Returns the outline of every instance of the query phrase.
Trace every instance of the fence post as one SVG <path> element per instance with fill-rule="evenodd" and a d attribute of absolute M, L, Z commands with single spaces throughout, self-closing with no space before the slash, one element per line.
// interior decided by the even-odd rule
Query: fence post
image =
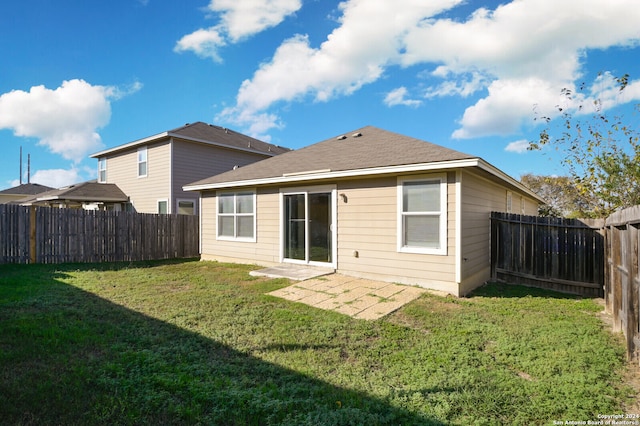
<path fill-rule="evenodd" d="M 36 240 L 37 242 L 36 233 L 36 207 L 32 205 L 29 210 L 30 225 L 29 226 L 29 251 L 30 263 L 35 264 L 37 261 L 37 253 L 36 246 L 37 248 Z"/>

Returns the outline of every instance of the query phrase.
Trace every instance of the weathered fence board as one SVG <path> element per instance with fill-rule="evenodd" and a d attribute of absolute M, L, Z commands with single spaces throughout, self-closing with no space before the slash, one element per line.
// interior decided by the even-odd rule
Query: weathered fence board
<path fill-rule="evenodd" d="M 635 206 L 615 213 L 606 220 L 607 242 L 606 271 L 605 304 L 607 312 L 613 316 L 614 330 L 623 332 L 626 339 L 627 353 L 631 359 L 640 356 L 640 274 L 638 257 L 640 242 L 640 206 Z"/>
<path fill-rule="evenodd" d="M 491 233 L 492 239 L 491 270 L 493 279 L 507 282 L 544 288 L 587 296 L 602 297 L 604 284 L 604 235 L 602 229 L 605 221 L 584 221 L 493 212 L 491 216 Z"/>
<path fill-rule="evenodd" d="M 30 213 L 29 209 L 15 205 L 2 204 L 0 207 L 0 263 L 29 263 L 30 231 Z"/>
<path fill-rule="evenodd" d="M 33 208 L 11 205 L 0 205 L 0 263 L 53 263 L 131 261 L 195 257 L 199 255 L 199 242 L 198 217 L 189 215 L 160 215 L 123 212 L 89 211 L 77 209 L 62 209 L 41 207 Z"/>

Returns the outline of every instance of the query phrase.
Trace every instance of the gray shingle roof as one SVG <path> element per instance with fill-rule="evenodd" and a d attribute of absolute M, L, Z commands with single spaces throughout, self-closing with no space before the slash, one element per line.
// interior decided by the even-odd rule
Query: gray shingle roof
<path fill-rule="evenodd" d="M 348 133 L 303 148 L 270 158 L 187 185 L 196 186 L 270 178 L 316 171 L 329 171 L 333 172 L 427 163 L 471 159 L 479 158 L 418 139 L 369 126 Z"/>
<path fill-rule="evenodd" d="M 48 191 L 53 189 L 53 188 L 35 183 L 29 183 L 27 184 L 22 184 L 15 187 L 0 191 L 0 194 L 13 195 L 33 195 Z"/>
<path fill-rule="evenodd" d="M 22 203 L 33 203 L 39 201 L 63 200 L 91 202 L 127 202 L 128 198 L 116 184 L 104 184 L 93 181 L 80 183 L 58 189 L 51 190 L 20 201 Z"/>
<path fill-rule="evenodd" d="M 192 139 L 207 141 L 214 141 L 224 145 L 245 149 L 251 149 L 263 153 L 280 154 L 290 151 L 290 149 L 267 143 L 251 137 L 226 128 L 201 122 L 197 122 L 192 124 L 188 124 L 179 128 L 171 130 L 167 133 L 177 135 Z"/>
<path fill-rule="evenodd" d="M 291 150 L 277 145 L 267 143 L 251 137 L 226 128 L 209 124 L 202 122 L 195 122 L 155 135 L 144 138 L 108 149 L 92 154 L 90 158 L 97 158 L 110 155 L 114 153 L 139 147 L 151 143 L 172 137 L 197 143 L 210 144 L 215 146 L 219 146 L 272 156 L 284 153 Z"/>

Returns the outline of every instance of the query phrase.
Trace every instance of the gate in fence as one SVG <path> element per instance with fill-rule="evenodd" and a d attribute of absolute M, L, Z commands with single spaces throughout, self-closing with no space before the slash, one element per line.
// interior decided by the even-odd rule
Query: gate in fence
<path fill-rule="evenodd" d="M 604 220 L 581 220 L 531 216 L 493 212 L 491 216 L 491 263 L 492 279 L 592 297 L 602 297 L 604 293 Z"/>

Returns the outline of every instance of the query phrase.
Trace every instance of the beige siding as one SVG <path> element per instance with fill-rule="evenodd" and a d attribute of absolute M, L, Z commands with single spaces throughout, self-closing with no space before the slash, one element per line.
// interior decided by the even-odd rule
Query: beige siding
<path fill-rule="evenodd" d="M 398 251 L 398 223 L 397 176 L 337 181 L 337 271 L 348 275 L 421 286 L 444 291 L 461 296 L 489 279 L 490 211 L 505 211 L 507 188 L 477 173 L 462 171 L 447 173 L 447 253 L 443 255 L 405 253 Z M 280 262 L 280 186 L 257 190 L 257 239 L 256 243 L 221 241 L 216 240 L 216 205 L 215 192 L 204 192 L 202 200 L 203 259 L 272 265 Z M 538 204 L 524 195 L 525 214 L 534 214 Z M 456 250 L 456 221 L 460 207 L 460 247 Z M 520 193 L 512 189 L 514 204 L 520 209 Z M 434 175 L 424 174 L 403 177 L 419 178 Z M 456 207 L 456 199 L 461 199 L 461 206 Z M 457 198 L 457 187 L 462 190 Z"/>
<path fill-rule="evenodd" d="M 202 227 L 201 231 L 202 259 L 236 262 L 264 265 L 272 265 L 280 262 L 279 228 L 280 202 L 279 191 L 275 189 L 264 189 L 257 192 L 256 214 L 258 214 L 256 242 L 225 241 L 217 240 L 216 223 L 216 193 L 212 191 L 203 192 L 202 199 Z"/>
<path fill-rule="evenodd" d="M 148 169 L 146 177 L 138 177 L 137 149 L 114 155 L 107 158 L 107 183 L 114 183 L 129 197 L 136 211 L 142 213 L 157 213 L 157 200 L 162 199 L 168 199 L 170 195 L 170 171 L 171 145 L 167 142 L 148 145 L 147 152 Z"/>
<path fill-rule="evenodd" d="M 172 211 L 176 209 L 178 199 L 187 199 L 197 201 L 198 197 L 198 192 L 186 192 L 182 190 L 183 186 L 233 169 L 234 166 L 243 166 L 267 158 L 263 155 L 222 148 L 204 144 L 184 141 L 179 139 L 173 139 L 173 176 L 171 198 L 173 206 Z"/>
<path fill-rule="evenodd" d="M 399 252 L 397 236 L 398 222 L 397 193 L 398 178 L 394 176 L 384 178 L 343 182 L 338 185 L 338 193 L 346 196 L 347 202 L 338 197 L 338 272 L 374 279 L 419 285 L 446 291 L 457 294 L 457 286 L 455 282 L 455 184 L 448 183 L 448 198 L 447 255 L 431 255 Z M 430 175 L 417 175 L 416 178 Z"/>
<path fill-rule="evenodd" d="M 497 211 L 504 212 L 507 208 L 507 191 L 511 192 L 513 213 L 533 215 L 537 214 L 537 202 L 527 196 L 507 187 L 468 171 L 461 171 L 461 178 L 461 244 L 461 294 L 464 294 L 487 281 L 490 277 L 490 211 Z"/>

